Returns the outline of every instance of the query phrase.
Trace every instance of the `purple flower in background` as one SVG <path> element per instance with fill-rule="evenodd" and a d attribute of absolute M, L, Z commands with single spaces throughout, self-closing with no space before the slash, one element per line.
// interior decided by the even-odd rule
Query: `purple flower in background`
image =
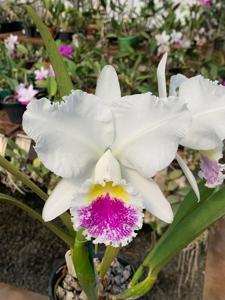
<path fill-rule="evenodd" d="M 72 46 L 66 44 L 62 44 L 61 46 L 60 44 L 59 50 L 62 55 L 67 58 L 72 58 L 74 49 L 73 48 Z"/>
<path fill-rule="evenodd" d="M 54 79 L 55 79 L 56 76 L 55 75 L 54 69 L 53 69 L 52 65 L 49 65 L 48 72 L 49 76 Z"/>
<path fill-rule="evenodd" d="M 38 80 L 44 80 L 48 77 L 49 73 L 49 70 L 45 69 L 44 69 L 43 65 L 40 70 L 37 70 L 33 73 L 35 73 L 35 79 Z"/>
<path fill-rule="evenodd" d="M 206 7 L 210 7 L 212 4 L 211 0 L 200 0 L 201 5 Z"/>
<path fill-rule="evenodd" d="M 17 56 L 16 55 L 15 48 L 18 42 L 18 36 L 16 35 L 10 34 L 4 41 L 5 46 L 7 49 L 9 54 L 13 57 Z"/>
<path fill-rule="evenodd" d="M 37 98 L 33 97 L 38 93 L 38 91 L 34 89 L 32 84 L 30 85 L 29 85 L 26 89 L 25 84 L 21 83 L 23 84 L 19 84 L 16 89 L 16 98 L 22 105 L 26 105 L 32 100 Z"/>

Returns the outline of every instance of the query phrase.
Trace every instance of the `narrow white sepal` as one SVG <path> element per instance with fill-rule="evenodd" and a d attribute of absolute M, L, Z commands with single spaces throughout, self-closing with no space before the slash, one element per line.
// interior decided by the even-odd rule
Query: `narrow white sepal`
<path fill-rule="evenodd" d="M 183 171 L 187 179 L 196 195 L 199 203 L 200 200 L 200 194 L 196 180 L 193 174 L 186 164 L 184 160 L 177 154 L 176 155 L 176 159 L 178 163 Z"/>
<path fill-rule="evenodd" d="M 62 179 L 57 185 L 47 200 L 44 206 L 42 213 L 42 217 L 45 222 L 51 221 L 68 210 L 71 206 L 71 202 L 79 186 L 79 185 L 73 182 L 72 180 Z"/>
<path fill-rule="evenodd" d="M 160 98 L 165 98 L 167 97 L 166 84 L 166 78 L 165 73 L 167 58 L 167 53 L 165 53 L 160 61 L 158 65 L 157 72 L 158 87 L 159 95 Z"/>
<path fill-rule="evenodd" d="M 112 101 L 117 99 L 121 97 L 121 93 L 120 86 L 117 74 L 113 66 L 109 65 L 106 65 L 102 70 L 98 78 L 95 95 L 102 99 L 105 104 L 107 105 L 111 105 Z"/>

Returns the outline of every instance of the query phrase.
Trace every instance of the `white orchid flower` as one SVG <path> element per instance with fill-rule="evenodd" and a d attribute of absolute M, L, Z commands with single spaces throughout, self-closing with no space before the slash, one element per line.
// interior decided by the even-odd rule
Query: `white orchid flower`
<path fill-rule="evenodd" d="M 116 247 L 127 244 L 136 234 L 136 230 L 141 228 L 143 220 L 143 208 L 164 221 L 170 223 L 173 219 L 173 213 L 170 205 L 155 182 L 151 178 L 160 170 L 168 166 L 175 156 L 180 139 L 184 136 L 188 128 L 190 120 L 190 114 L 185 105 L 175 99 L 170 103 L 162 103 L 149 93 L 137 95 L 122 97 L 117 75 L 113 67 L 107 66 L 102 70 L 97 83 L 96 94 L 92 95 L 78 90 L 74 91 L 68 96 L 64 97 L 62 102 L 51 104 L 49 100 L 44 98 L 37 101 L 32 101 L 24 114 L 23 127 L 25 131 L 36 143 L 36 150 L 40 159 L 47 168 L 63 178 L 52 192 L 43 209 L 43 220 L 49 221 L 55 218 L 70 208 L 75 231 L 83 227 L 85 235 L 95 243 L 101 243 L 110 244 Z"/>
<path fill-rule="evenodd" d="M 181 98 L 186 102 L 191 113 L 193 121 L 190 129 L 181 142 L 183 146 L 200 151 L 201 157 L 201 166 L 200 177 L 206 179 L 206 186 L 211 187 L 215 187 L 223 183 L 224 177 L 223 171 L 225 170 L 225 166 L 219 163 L 219 161 L 222 157 L 223 141 L 225 137 L 225 87 L 202 77 L 199 75 L 189 79 L 181 74 L 171 77 L 170 92 L 174 94 L 178 93 Z"/>
<path fill-rule="evenodd" d="M 178 77 L 173 77 L 173 80 L 174 84 L 170 85 L 170 95 L 168 98 L 167 96 L 166 81 L 166 77 L 165 73 L 167 58 L 167 53 L 165 53 L 162 58 L 158 66 L 157 71 L 158 88 L 159 92 L 159 97 L 161 101 L 166 102 L 166 103 L 171 102 L 171 100 L 175 98 L 176 100 L 177 98 L 180 103 L 185 103 L 182 97 L 176 93 L 176 88 L 177 84 L 183 81 L 186 77 L 182 75 L 176 76 Z M 199 201 L 200 199 L 200 195 L 198 187 L 196 180 L 194 176 L 182 158 L 177 153 L 176 155 L 176 159 L 178 163 L 183 171 L 186 177 L 197 197 Z"/>

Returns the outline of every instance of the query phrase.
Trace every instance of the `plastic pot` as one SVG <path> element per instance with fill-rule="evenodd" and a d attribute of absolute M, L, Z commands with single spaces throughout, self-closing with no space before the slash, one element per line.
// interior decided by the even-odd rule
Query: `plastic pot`
<path fill-rule="evenodd" d="M 3 109 L 3 101 L 6 97 L 10 95 L 12 93 L 8 90 L 1 90 L 0 93 L 0 109 Z"/>
<path fill-rule="evenodd" d="M 36 37 L 40 36 L 37 31 L 36 26 L 33 25 L 29 26 L 26 25 L 25 28 L 25 33 L 27 37 Z"/>
<path fill-rule="evenodd" d="M 50 276 L 48 290 L 48 295 L 50 300 L 58 300 L 58 298 L 56 295 L 56 289 L 58 285 L 62 282 L 67 273 L 67 268 L 65 262 L 65 260 L 61 260 L 56 263 L 56 266 Z M 123 256 L 120 255 L 116 257 L 120 263 L 125 266 L 129 264 L 130 265 L 127 261 Z M 102 259 L 103 257 L 103 253 L 100 252 L 96 257 Z"/>
<path fill-rule="evenodd" d="M 124 37 L 119 37 L 119 50 L 124 52 L 129 51 L 130 48 L 134 48 L 133 49 L 137 48 L 138 44 L 139 44 L 139 40 L 138 37 L 134 36 L 128 36 Z"/>
<path fill-rule="evenodd" d="M 225 50 L 225 39 L 221 38 L 217 38 L 219 39 L 215 39 L 214 44 L 214 49 L 219 50 Z"/>
<path fill-rule="evenodd" d="M 25 113 L 26 107 L 26 106 L 19 103 L 7 103 L 3 102 L 2 104 L 2 108 L 5 109 L 8 115 L 11 122 L 17 124 L 22 124 L 22 119 L 24 111 Z"/>
<path fill-rule="evenodd" d="M 72 41 L 72 39 L 74 32 L 57 32 L 56 37 L 56 39 L 58 39 L 62 41 Z"/>
<path fill-rule="evenodd" d="M 0 33 L 6 33 L 22 31 L 23 27 L 23 23 L 19 21 L 15 21 L 13 22 L 5 22 L 0 24 Z"/>

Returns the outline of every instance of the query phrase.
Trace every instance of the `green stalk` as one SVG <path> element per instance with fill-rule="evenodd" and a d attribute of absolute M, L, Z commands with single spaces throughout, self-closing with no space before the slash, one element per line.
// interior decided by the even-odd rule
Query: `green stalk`
<path fill-rule="evenodd" d="M 178 223 L 171 227 L 152 249 L 141 266 L 149 268 L 151 276 L 156 278 L 158 273 L 185 247 L 197 237 L 212 224 L 225 215 L 225 187 L 214 193 L 211 190 L 211 195 L 196 205 L 196 207 L 189 213 L 182 218 Z M 152 288 L 152 284 L 146 289 L 145 283 L 147 278 L 128 289 L 126 292 L 127 299 L 136 299 L 143 295 L 142 286 L 146 293 Z M 124 298 L 120 298 L 120 294 L 117 299 L 126 299 Z M 125 297 L 124 292 L 121 296 Z M 136 273 L 134 278 L 138 277 Z M 140 267 L 137 271 L 140 272 Z"/>
<path fill-rule="evenodd" d="M 73 238 L 67 234 L 55 225 L 49 222 L 48 223 L 44 222 L 41 215 L 31 208 L 25 204 L 17 200 L 10 196 L 0 193 L 0 201 L 3 201 L 7 203 L 18 207 L 28 213 L 29 215 L 43 224 L 49 229 L 57 236 L 67 244 L 70 246 L 73 245 Z"/>
<path fill-rule="evenodd" d="M 150 273 L 149 273 L 147 277 L 144 280 L 133 287 L 130 288 L 126 290 L 122 293 L 114 297 L 115 300 L 130 299 L 137 299 L 146 294 L 153 286 L 157 278 L 154 274 Z"/>
<path fill-rule="evenodd" d="M 93 261 L 92 244 L 90 244 L 91 242 L 86 240 L 82 233 L 82 230 L 78 230 L 75 241 L 74 247 L 72 250 L 72 256 L 73 262 L 78 280 L 82 288 L 87 296 L 89 300 L 96 300 L 98 299 L 97 295 L 97 291 L 96 276 Z"/>
<path fill-rule="evenodd" d="M 115 257 L 117 256 L 121 248 L 119 247 L 116 248 L 111 246 L 107 246 L 104 256 L 99 269 L 99 275 L 101 280 L 105 278 L 104 277 L 110 266 Z"/>
<path fill-rule="evenodd" d="M 62 97 L 70 94 L 71 90 L 73 90 L 73 85 L 66 68 L 65 64 L 61 55 L 53 38 L 49 32 L 47 28 L 31 6 L 26 6 L 27 10 L 28 13 L 39 30 L 43 41 L 47 50 L 53 68 L 56 75 L 56 79 L 61 98 Z"/>
<path fill-rule="evenodd" d="M 6 159 L 0 155 L 0 167 L 4 168 L 6 170 L 10 173 L 17 179 L 19 180 L 28 187 L 37 195 L 44 201 L 45 201 L 48 199 L 48 195 L 33 182 L 29 179 L 30 178 L 18 170 L 15 166 Z M 74 235 L 74 232 L 70 216 L 68 213 L 65 213 L 61 215 L 60 218 L 71 234 Z"/>

